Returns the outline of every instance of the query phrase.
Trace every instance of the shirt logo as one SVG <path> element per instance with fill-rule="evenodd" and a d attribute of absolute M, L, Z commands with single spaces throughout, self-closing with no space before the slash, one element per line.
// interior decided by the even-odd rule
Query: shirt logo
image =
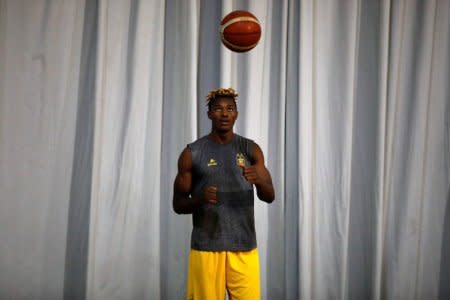
<path fill-rule="evenodd" d="M 208 165 L 207 163 L 208 167 L 215 166 L 217 166 L 217 161 L 215 159 L 211 158 L 208 163 Z"/>
<path fill-rule="evenodd" d="M 243 154 L 242 153 L 238 153 L 236 156 L 236 161 L 239 166 L 245 166 L 245 158 Z"/>

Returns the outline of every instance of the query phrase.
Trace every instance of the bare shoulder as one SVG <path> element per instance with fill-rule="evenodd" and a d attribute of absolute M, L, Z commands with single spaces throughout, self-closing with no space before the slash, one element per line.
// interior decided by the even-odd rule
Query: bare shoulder
<path fill-rule="evenodd" d="M 183 172 L 190 171 L 192 168 L 192 156 L 191 149 L 188 147 L 186 147 L 181 153 L 178 160 L 178 168 L 179 172 Z"/>
<path fill-rule="evenodd" d="M 264 155 L 262 150 L 258 144 L 256 143 L 254 143 L 252 149 L 253 162 L 256 164 L 260 164 L 260 163 L 264 164 Z"/>
<path fill-rule="evenodd" d="M 191 182 L 192 176 L 192 158 L 191 151 L 187 146 L 181 153 L 178 162 L 178 172 L 175 179 L 174 184 L 174 198 L 176 201 L 178 193 L 189 193 L 191 188 L 192 180 Z"/>

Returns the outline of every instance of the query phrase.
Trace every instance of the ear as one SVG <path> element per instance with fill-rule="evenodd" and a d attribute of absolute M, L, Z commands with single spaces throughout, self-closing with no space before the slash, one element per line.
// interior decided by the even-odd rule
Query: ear
<path fill-rule="evenodd" d="M 210 120 L 211 120 L 211 111 L 209 111 L 211 110 L 207 111 L 207 115 Z"/>

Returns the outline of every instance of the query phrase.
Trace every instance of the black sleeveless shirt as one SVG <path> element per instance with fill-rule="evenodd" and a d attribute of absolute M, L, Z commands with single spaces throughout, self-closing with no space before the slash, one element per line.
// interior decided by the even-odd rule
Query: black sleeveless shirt
<path fill-rule="evenodd" d="M 256 248 L 256 238 L 254 216 L 254 197 L 253 186 L 243 176 L 243 171 L 239 164 L 251 165 L 252 158 L 253 141 L 235 134 L 230 144 L 217 144 L 205 136 L 188 145 L 191 151 L 193 164 L 192 175 L 192 196 L 200 195 L 206 186 L 213 185 L 217 187 L 217 204 L 206 204 L 197 209 L 193 214 L 193 228 L 191 238 L 191 248 L 204 251 L 248 251 Z"/>

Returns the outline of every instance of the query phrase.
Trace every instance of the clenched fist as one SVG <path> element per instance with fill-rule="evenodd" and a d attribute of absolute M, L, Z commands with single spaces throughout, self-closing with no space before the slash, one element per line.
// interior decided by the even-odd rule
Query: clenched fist
<path fill-rule="evenodd" d="M 203 197 L 204 203 L 211 204 L 216 204 L 217 202 L 217 187 L 212 185 L 210 186 L 209 186 L 203 190 Z"/>
<path fill-rule="evenodd" d="M 261 183 L 261 178 L 258 173 L 257 168 L 253 165 L 247 166 L 243 165 L 239 166 L 243 169 L 243 175 L 247 181 L 253 184 L 257 184 Z"/>

